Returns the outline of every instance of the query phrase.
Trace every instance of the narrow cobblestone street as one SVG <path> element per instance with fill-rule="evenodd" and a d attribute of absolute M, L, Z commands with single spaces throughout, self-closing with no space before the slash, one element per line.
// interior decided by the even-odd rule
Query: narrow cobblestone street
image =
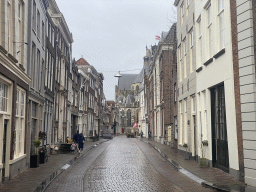
<path fill-rule="evenodd" d="M 204 188 L 200 185 L 179 172 L 155 150 L 145 143 L 137 139 L 128 139 L 124 136 L 120 136 L 97 147 L 92 150 L 87 154 L 80 158 L 78 162 L 72 166 L 66 171 L 59 175 L 49 186 L 46 190 L 47 192 L 56 191 L 93 191 L 97 192 L 102 191 L 156 191 L 160 192 L 165 191 L 212 191 L 214 190 Z"/>

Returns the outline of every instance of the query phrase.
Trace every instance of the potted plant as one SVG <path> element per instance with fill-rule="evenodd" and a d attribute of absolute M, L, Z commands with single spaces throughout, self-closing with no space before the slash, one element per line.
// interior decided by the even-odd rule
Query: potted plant
<path fill-rule="evenodd" d="M 39 166 L 39 161 L 38 148 L 41 144 L 41 140 L 37 139 L 39 140 L 34 140 L 33 142 L 36 149 L 34 153 L 34 154 L 31 155 L 30 160 L 30 166 L 31 168 L 35 168 Z"/>
<path fill-rule="evenodd" d="M 39 139 L 41 140 L 45 140 L 46 138 L 46 132 L 44 132 L 40 131 L 39 134 Z"/>
<path fill-rule="evenodd" d="M 130 132 L 129 131 L 127 132 L 126 133 L 127 138 L 131 137 L 130 136 Z"/>
<path fill-rule="evenodd" d="M 130 131 L 132 130 L 128 130 L 126 133 L 127 138 L 134 138 L 135 133 L 133 132 Z"/>
<path fill-rule="evenodd" d="M 185 159 L 185 160 L 189 160 L 190 159 L 189 154 L 188 150 L 187 152 L 188 146 L 185 142 L 183 145 L 184 148 L 186 148 Z"/>
<path fill-rule="evenodd" d="M 205 151 L 204 147 L 207 147 L 208 146 L 208 142 L 209 141 L 206 140 L 202 141 L 201 150 L 202 154 L 202 158 L 199 158 L 199 164 L 201 168 L 205 168 L 208 167 L 208 161 L 204 156 Z"/>

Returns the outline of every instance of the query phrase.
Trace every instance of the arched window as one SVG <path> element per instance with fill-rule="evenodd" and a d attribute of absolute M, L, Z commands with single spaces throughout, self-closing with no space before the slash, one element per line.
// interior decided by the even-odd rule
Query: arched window
<path fill-rule="evenodd" d="M 124 126 L 124 111 L 122 109 L 121 114 L 121 125 Z"/>
<path fill-rule="evenodd" d="M 131 126 L 131 113 L 130 108 L 127 112 L 127 126 Z"/>
<path fill-rule="evenodd" d="M 137 94 L 139 91 L 139 86 L 137 84 L 136 88 Z"/>

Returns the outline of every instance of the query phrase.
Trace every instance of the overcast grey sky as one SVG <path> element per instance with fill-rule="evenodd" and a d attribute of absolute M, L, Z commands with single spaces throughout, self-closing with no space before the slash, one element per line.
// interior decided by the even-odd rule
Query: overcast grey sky
<path fill-rule="evenodd" d="M 82 57 L 93 65 L 98 72 L 102 72 L 104 76 L 104 92 L 107 100 L 114 100 L 114 90 L 117 80 L 114 76 L 119 70 L 122 73 L 139 73 L 139 70 L 136 71 L 133 69 L 141 69 L 143 66 L 143 58 L 146 52 L 145 48 L 158 43 L 155 39 L 155 35 L 160 35 L 162 31 L 168 31 L 172 23 L 175 19 L 173 3 L 173 0 L 56 0 L 59 8 L 65 18 L 74 39 L 72 56 L 77 60 Z M 126 71 L 128 70 L 133 70 L 135 71 Z"/>

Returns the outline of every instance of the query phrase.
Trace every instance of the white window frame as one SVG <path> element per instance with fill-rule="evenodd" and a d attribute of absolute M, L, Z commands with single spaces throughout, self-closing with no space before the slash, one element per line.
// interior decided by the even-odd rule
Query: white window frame
<path fill-rule="evenodd" d="M 183 24 L 184 20 L 184 0 L 181 4 L 180 9 L 180 18 L 181 26 Z"/>
<path fill-rule="evenodd" d="M 7 44 L 8 50 L 10 53 L 11 39 L 11 33 L 10 35 L 11 31 L 11 25 L 12 21 L 11 23 L 12 19 L 11 16 L 12 14 L 10 1 L 7 1 Z"/>
<path fill-rule="evenodd" d="M 189 33 L 190 35 L 190 48 L 192 48 L 194 44 L 194 38 L 193 40 L 194 36 L 194 33 L 193 28 L 192 28 Z"/>
<path fill-rule="evenodd" d="M 47 88 L 48 86 L 47 87 L 48 82 L 47 84 L 48 76 L 48 50 L 46 47 L 46 54 L 45 67 L 45 82 L 44 84 Z"/>
<path fill-rule="evenodd" d="M 187 47 L 186 36 L 183 40 L 184 47 L 183 45 L 184 49 L 184 53 L 183 62 L 183 66 L 184 80 L 187 76 L 187 63 L 186 59 L 187 53 Z"/>
<path fill-rule="evenodd" d="M 182 145 L 183 145 L 183 108 L 182 101 L 180 101 L 179 103 L 180 115 L 179 113 L 180 117 L 180 120 L 179 123 L 180 121 L 179 126 L 179 144 Z"/>
<path fill-rule="evenodd" d="M 51 72 L 50 71 L 51 75 L 51 80 L 50 87 L 49 87 L 52 92 L 53 88 L 53 72 L 54 74 L 53 69 L 54 62 L 54 58 L 52 55 L 51 60 L 51 70 L 50 68 Z"/>
<path fill-rule="evenodd" d="M 37 12 L 37 30 L 36 28 L 37 32 L 36 30 L 37 34 L 37 37 L 40 41 L 40 28 L 41 24 L 40 19 L 40 13 L 38 9 Z"/>
<path fill-rule="evenodd" d="M 19 98 L 20 94 L 20 90 L 17 89 L 16 96 L 16 109 L 15 113 L 16 117 L 19 116 L 19 101 L 20 103 Z"/>
<path fill-rule="evenodd" d="M 210 2 L 206 9 L 207 10 L 207 14 L 208 28 L 208 44 L 209 42 L 208 57 L 210 58 L 213 54 L 213 41 L 212 36 L 213 36 L 212 32 L 213 34 L 212 19 L 212 7 Z"/>
<path fill-rule="evenodd" d="M 193 52 L 192 48 L 193 50 L 194 38 L 193 40 L 194 36 L 194 34 L 193 27 L 189 32 L 189 44 L 190 44 L 189 48 L 190 46 L 189 51 L 189 57 L 190 69 L 190 73 L 194 72 L 193 71 L 193 62 L 192 64 L 193 60 Z"/>
<path fill-rule="evenodd" d="M 183 128 L 184 134 L 184 139 L 183 137 L 184 143 L 189 144 L 187 143 L 188 133 L 187 126 L 187 122 L 188 110 L 187 112 L 188 108 L 188 99 L 186 98 L 185 97 L 183 106 L 184 108 L 184 118 L 183 116 L 184 120 L 184 130 Z"/>
<path fill-rule="evenodd" d="M 192 96 L 191 97 L 191 101 L 192 99 L 191 106 L 192 104 L 191 108 L 192 110 L 191 111 L 194 115 L 196 112 L 195 99 L 195 95 L 194 95 Z"/>
<path fill-rule="evenodd" d="M 7 112 L 8 110 L 8 85 L 6 84 L 1 81 L 0 82 L 0 112 Z M 3 100 L 4 102 L 4 107 L 3 104 Z"/>
<path fill-rule="evenodd" d="M 224 48 L 225 46 L 225 36 L 224 32 L 225 34 L 224 18 L 224 0 L 218 0 L 218 12 L 219 28 L 219 48 L 220 50 Z"/>
<path fill-rule="evenodd" d="M 198 54 L 197 54 L 200 61 L 195 63 L 199 63 L 197 65 L 197 67 L 201 66 L 202 62 L 203 62 L 202 43 L 202 25 L 201 16 L 199 16 L 198 20 L 197 18 L 198 28 L 198 37 L 199 35 L 198 40 L 199 49 L 196 50 L 198 50 Z"/>
<path fill-rule="evenodd" d="M 186 37 L 183 39 L 184 47 L 184 56 L 188 55 L 187 54 L 187 50 Z"/>
<path fill-rule="evenodd" d="M 11 106 L 12 98 L 12 91 L 11 93 L 12 87 L 12 82 L 6 78 L 1 75 L 0 76 L 0 114 L 10 114 L 11 110 L 11 107 L 8 106 Z M 4 102 L 4 108 L 3 105 L 3 100 Z"/>
<path fill-rule="evenodd" d="M 33 6 L 32 4 L 33 8 L 32 12 L 33 10 L 32 15 L 32 28 L 35 33 L 36 33 L 36 17 L 37 11 L 36 13 L 37 8 L 36 10 L 36 4 L 35 0 L 33 0 Z"/>
<path fill-rule="evenodd" d="M 18 39 L 17 42 L 21 42 L 23 41 L 22 34 L 23 36 L 22 30 L 23 32 L 22 28 L 23 24 L 23 6 L 20 0 L 18 2 L 18 26 L 17 24 L 18 37 L 17 35 Z M 18 48 L 17 57 L 19 61 L 20 64 L 22 64 L 21 57 L 22 59 L 22 54 L 21 49 L 22 51 L 24 46 L 19 46 Z"/>
<path fill-rule="evenodd" d="M 42 47 L 46 46 L 45 45 L 45 25 L 43 21 L 42 22 L 42 39 L 41 37 L 42 41 Z"/>
<path fill-rule="evenodd" d="M 175 116 L 174 119 L 174 124 L 175 128 L 174 126 L 175 132 L 175 138 L 173 139 L 177 140 L 178 138 L 178 123 L 177 116 Z"/>
<path fill-rule="evenodd" d="M 47 38 L 48 36 L 48 18 L 46 18 L 45 25 L 45 29 L 46 27 L 45 32 Z"/>
<path fill-rule="evenodd" d="M 174 83 L 174 101 L 176 104 L 177 100 L 177 85 L 178 84 Z"/>
<path fill-rule="evenodd" d="M 15 159 L 23 155 L 24 155 L 25 137 L 25 116 L 26 104 L 25 106 L 26 100 L 26 91 L 20 87 L 18 85 L 17 88 L 17 93 L 16 108 L 18 108 L 16 115 L 15 135 L 14 148 L 14 159 Z"/>

